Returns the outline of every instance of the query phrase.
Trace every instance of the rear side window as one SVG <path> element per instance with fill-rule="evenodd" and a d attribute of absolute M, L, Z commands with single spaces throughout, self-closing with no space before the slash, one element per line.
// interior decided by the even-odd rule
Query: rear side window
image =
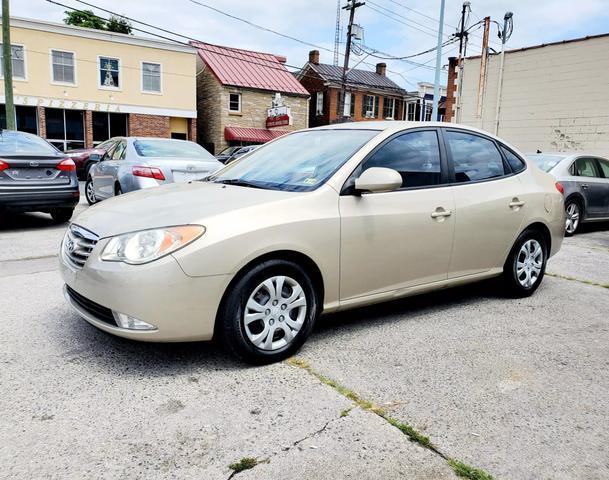
<path fill-rule="evenodd" d="M 499 177 L 505 175 L 505 171 L 502 157 L 494 142 L 483 137 L 462 132 L 450 131 L 446 131 L 447 146 L 451 154 L 455 173 L 455 179 L 457 183 L 477 181 Z"/>
<path fill-rule="evenodd" d="M 502 145 L 500 147 L 513 173 L 518 173 L 524 170 L 526 165 L 524 161 L 510 150 Z"/>
<path fill-rule="evenodd" d="M 429 186 L 441 183 L 441 172 L 438 137 L 436 131 L 420 131 L 403 134 L 390 140 L 365 161 L 362 166 L 362 171 L 372 167 L 384 167 L 393 169 L 399 172 L 402 177 L 402 188 Z"/>
<path fill-rule="evenodd" d="M 575 163 L 575 172 L 574 170 L 575 175 L 585 177 L 597 177 L 599 176 L 596 171 L 594 159 L 590 158 L 578 158 Z"/>
<path fill-rule="evenodd" d="M 598 159 L 598 163 L 603 173 L 605 178 L 609 179 L 609 161 L 602 159 Z"/>

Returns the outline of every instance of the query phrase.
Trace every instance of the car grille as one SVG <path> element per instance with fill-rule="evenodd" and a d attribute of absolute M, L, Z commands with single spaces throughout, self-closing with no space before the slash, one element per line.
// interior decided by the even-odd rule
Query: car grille
<path fill-rule="evenodd" d="M 73 303 L 82 310 L 89 314 L 94 318 L 98 320 L 113 326 L 118 326 L 110 309 L 94 302 L 81 295 L 71 288 L 66 285 L 66 290 Z"/>
<path fill-rule="evenodd" d="M 97 243 L 98 239 L 97 235 L 76 225 L 70 225 L 65 235 L 62 248 L 64 257 L 73 267 L 80 269 L 84 266 L 91 252 Z"/>

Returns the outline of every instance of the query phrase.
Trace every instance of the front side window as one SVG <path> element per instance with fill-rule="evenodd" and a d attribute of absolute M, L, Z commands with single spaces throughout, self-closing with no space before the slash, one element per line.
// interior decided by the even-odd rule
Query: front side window
<path fill-rule="evenodd" d="M 402 188 L 417 187 L 436 185 L 441 183 L 441 167 L 438 138 L 436 131 L 418 131 L 403 134 L 390 140 L 363 162 L 362 171 L 372 167 L 382 167 L 394 169 L 402 176 Z"/>
<path fill-rule="evenodd" d="M 455 179 L 458 183 L 484 180 L 499 177 L 505 175 L 505 171 L 502 158 L 498 150 L 493 141 L 480 136 L 462 132 L 452 131 L 447 131 L 445 135 L 447 142 L 447 146 L 451 155 L 455 173 Z"/>
<path fill-rule="evenodd" d="M 391 98 L 384 98 L 383 105 L 383 117 L 386 119 L 394 119 L 395 111 L 395 99 Z"/>
<path fill-rule="evenodd" d="M 525 162 L 513 152 L 502 145 L 500 147 L 513 173 L 518 173 L 524 170 L 526 166 Z"/>
<path fill-rule="evenodd" d="M 115 88 L 117 89 L 121 87 L 120 78 L 120 60 L 116 58 L 104 57 L 99 57 L 99 85 L 104 88 Z"/>
<path fill-rule="evenodd" d="M 157 63 L 146 62 L 142 62 L 142 89 L 144 92 L 157 93 L 161 93 L 161 65 Z"/>
<path fill-rule="evenodd" d="M 216 176 L 212 177 L 212 181 L 239 184 L 260 188 L 287 191 L 311 191 L 323 184 L 355 153 L 365 144 L 378 134 L 378 131 L 337 129 L 338 130 L 314 130 L 302 131 L 287 135 L 254 150 L 241 160 L 230 164 Z"/>
<path fill-rule="evenodd" d="M 585 177 L 598 177 L 601 176 L 597 173 L 596 168 L 594 163 L 594 159 L 590 158 L 578 158 L 575 163 L 575 175 Z"/>
<path fill-rule="evenodd" d="M 112 160 L 121 160 L 125 158 L 126 144 L 124 141 L 123 142 L 119 142 L 116 147 L 112 152 L 111 156 Z"/>
<path fill-rule="evenodd" d="M 323 115 L 324 111 L 324 92 L 317 92 L 316 95 L 316 115 Z"/>
<path fill-rule="evenodd" d="M 233 112 L 241 112 L 241 94 L 239 93 L 230 93 L 229 96 L 229 110 Z"/>
<path fill-rule="evenodd" d="M 52 50 L 51 54 L 52 58 L 52 78 L 53 82 L 71 84 L 75 84 L 75 66 L 74 53 L 62 51 Z"/>
<path fill-rule="evenodd" d="M 20 45 L 11 45 L 12 70 L 12 74 L 13 78 L 18 79 L 26 79 L 25 68 L 25 60 L 24 47 Z M 3 56 L 2 45 L 0 42 L 0 75 L 4 76 L 3 70 L 4 66 L 4 61 Z"/>

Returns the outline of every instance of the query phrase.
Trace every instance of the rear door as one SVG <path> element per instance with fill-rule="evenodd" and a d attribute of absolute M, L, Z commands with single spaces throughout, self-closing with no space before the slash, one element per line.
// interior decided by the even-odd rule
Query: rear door
<path fill-rule="evenodd" d="M 574 174 L 576 178 L 576 182 L 585 198 L 586 204 L 586 209 L 585 214 L 586 218 L 597 218 L 605 216 L 606 198 L 606 183 L 596 159 L 592 157 L 580 157 L 575 160 L 573 170 Z"/>
<path fill-rule="evenodd" d="M 597 158 L 597 162 L 601 173 L 604 186 L 604 202 L 602 206 L 602 217 L 609 217 L 609 161 L 605 159 L 601 158 Z"/>
<path fill-rule="evenodd" d="M 527 205 L 523 198 L 523 188 L 518 176 L 513 174 L 512 169 L 504 158 L 497 143 L 492 139 L 481 134 L 457 129 L 445 129 L 444 134 L 451 172 L 455 202 L 455 231 L 453 247 L 448 277 L 455 278 L 484 272 L 501 267 L 521 227 Z"/>

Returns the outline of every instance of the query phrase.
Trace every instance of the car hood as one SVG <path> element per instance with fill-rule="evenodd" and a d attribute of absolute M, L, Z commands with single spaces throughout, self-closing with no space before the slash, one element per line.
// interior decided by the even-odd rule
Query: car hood
<path fill-rule="evenodd" d="M 204 224 L 205 219 L 239 209 L 244 209 L 295 197 L 304 193 L 286 192 L 204 182 L 194 182 L 183 184 L 174 184 L 136 191 L 106 200 L 87 209 L 75 219 L 74 223 L 96 234 L 102 238 L 129 232 L 159 227 L 190 224 Z"/>

